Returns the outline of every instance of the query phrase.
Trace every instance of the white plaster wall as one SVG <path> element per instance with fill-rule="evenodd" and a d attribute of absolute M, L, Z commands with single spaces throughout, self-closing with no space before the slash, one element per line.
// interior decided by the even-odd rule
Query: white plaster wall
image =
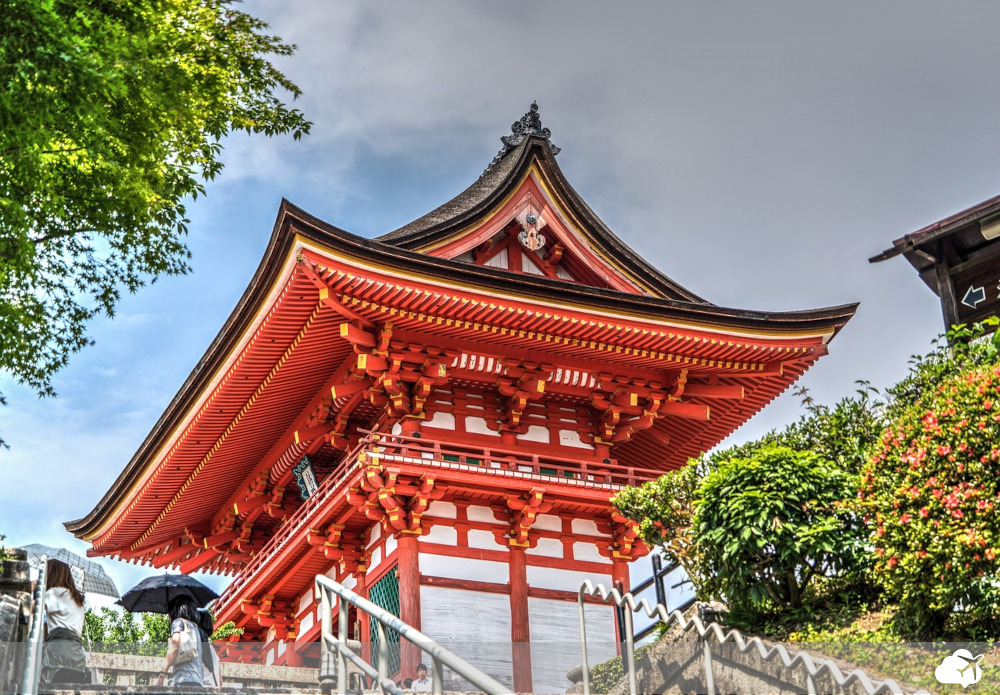
<path fill-rule="evenodd" d="M 589 450 L 593 450 L 593 446 L 582 441 L 579 434 L 576 430 L 569 430 L 563 429 L 559 431 L 559 443 L 564 446 L 569 447 L 580 448 Z"/>
<path fill-rule="evenodd" d="M 508 563 L 430 554 L 421 552 L 419 556 L 419 565 L 421 574 L 425 575 L 472 581 L 506 584 L 509 576 L 509 568 Z"/>
<path fill-rule="evenodd" d="M 528 441 L 544 443 L 549 443 L 550 439 L 550 434 L 548 428 L 536 425 L 530 425 L 525 433 L 519 436 L 518 439 L 522 441 Z"/>
<path fill-rule="evenodd" d="M 455 417 L 452 413 L 442 411 L 438 411 L 433 415 L 431 419 L 426 421 L 425 424 L 430 427 L 434 427 L 443 429 L 454 430 L 456 422 Z"/>
<path fill-rule="evenodd" d="M 530 586 L 538 588 L 568 591 L 576 593 L 586 579 L 590 579 L 593 584 L 602 583 L 610 588 L 611 582 L 611 568 L 609 564 L 607 574 L 601 573 L 591 573 L 572 570 L 568 570 L 528 565 L 527 570 L 527 580 Z"/>
<path fill-rule="evenodd" d="M 467 591 L 422 585 L 420 593 L 421 605 L 421 631 L 444 646 L 508 686 L 512 686 L 512 674 L 510 601 L 508 595 Z M 470 685 L 462 682 L 446 669 L 444 691 L 475 691 Z"/>
<path fill-rule="evenodd" d="M 420 542 L 435 543 L 454 546 L 458 544 L 458 533 L 456 527 L 440 524 L 434 524 L 426 535 L 420 537 Z"/>
<path fill-rule="evenodd" d="M 373 549 L 371 552 L 368 572 L 366 574 L 370 574 L 379 566 L 383 559 L 381 547 Z"/>
<path fill-rule="evenodd" d="M 467 509 L 467 517 L 469 521 L 485 522 L 490 523 L 497 523 L 497 520 L 492 509 L 486 506 L 469 506 Z"/>
<path fill-rule="evenodd" d="M 591 541 L 587 542 L 582 541 L 578 541 L 573 544 L 574 559 L 582 561 L 597 562 L 605 564 L 611 564 L 611 560 L 601 555 L 595 542 Z"/>
<path fill-rule="evenodd" d="M 454 519 L 457 517 L 457 507 L 451 502 L 437 500 L 431 502 L 425 514 L 427 516 Z"/>
<path fill-rule="evenodd" d="M 381 528 L 380 524 L 374 524 L 371 528 L 370 538 L 368 543 L 366 547 L 369 548 L 373 546 L 381 537 Z"/>
<path fill-rule="evenodd" d="M 537 693 L 562 693 L 572 684 L 566 678 L 566 673 L 581 662 L 581 646 L 579 636 L 579 620 L 577 603 L 535 598 L 529 598 L 533 689 Z M 584 610 L 587 631 L 588 663 L 593 666 L 617 655 L 613 608 L 606 606 L 587 604 Z"/>
<path fill-rule="evenodd" d="M 537 516 L 531 529 L 545 530 L 558 532 L 562 532 L 562 519 L 558 516 L 550 514 L 542 514 Z"/>
<path fill-rule="evenodd" d="M 465 427 L 467 432 L 472 433 L 500 437 L 499 433 L 495 432 L 488 427 L 485 419 L 473 416 L 467 416 L 465 420 Z"/>
<path fill-rule="evenodd" d="M 299 628 L 297 633 L 297 637 L 305 634 L 315 623 L 315 614 L 311 612 L 302 617 L 299 622 Z"/>
<path fill-rule="evenodd" d="M 398 544 L 397 538 L 394 536 L 388 536 L 386 540 L 384 547 L 384 557 L 387 557 L 397 548 Z"/>
<path fill-rule="evenodd" d="M 473 548 L 491 550 L 509 551 L 507 546 L 497 542 L 495 535 L 490 531 L 478 529 L 470 529 L 468 533 L 468 547 Z"/>
<path fill-rule="evenodd" d="M 557 539 L 549 538 L 540 538 L 534 548 L 528 548 L 526 551 L 527 554 L 547 557 L 552 558 L 563 558 L 564 551 L 562 542 Z"/>
<path fill-rule="evenodd" d="M 298 612 L 300 613 L 310 606 L 314 600 L 314 588 L 310 587 L 299 599 L 298 608 Z"/>
<path fill-rule="evenodd" d="M 572 531 L 576 534 L 598 536 L 604 536 L 599 531 L 595 522 L 588 519 L 572 519 Z"/>

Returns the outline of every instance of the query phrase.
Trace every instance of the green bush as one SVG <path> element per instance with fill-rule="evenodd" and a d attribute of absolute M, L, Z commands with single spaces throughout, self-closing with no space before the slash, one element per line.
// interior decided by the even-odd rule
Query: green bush
<path fill-rule="evenodd" d="M 919 633 L 934 634 L 958 605 L 970 613 L 994 611 L 998 602 L 993 580 L 1000 568 L 1000 515 L 996 509 L 1000 492 L 1000 366 L 977 367 L 947 377 L 943 382 L 928 390 L 886 429 L 861 481 L 861 502 L 873 525 L 877 575 L 888 596 L 899 602 L 901 612 Z"/>
<path fill-rule="evenodd" d="M 823 576 L 856 563 L 862 535 L 859 521 L 844 509 L 842 503 L 853 495 L 855 480 L 835 464 L 811 452 L 801 452 L 785 447 L 763 447 L 749 458 L 734 458 L 722 463 L 702 481 L 696 506 L 695 525 L 702 566 L 709 579 L 708 588 L 725 597 L 731 607 L 768 604 L 778 607 L 796 607 L 802 604 L 804 592 L 814 576 Z"/>

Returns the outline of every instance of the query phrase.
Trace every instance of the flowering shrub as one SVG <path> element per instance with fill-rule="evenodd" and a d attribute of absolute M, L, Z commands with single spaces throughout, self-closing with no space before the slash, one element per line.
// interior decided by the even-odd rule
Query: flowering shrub
<path fill-rule="evenodd" d="M 972 611 L 989 609 L 995 591 L 991 582 L 1000 568 L 1000 516 L 996 508 L 1000 491 L 1000 366 L 979 366 L 949 377 L 930 390 L 886 428 L 861 478 L 860 504 L 873 531 L 876 576 L 890 598 L 899 602 L 901 613 L 910 619 L 917 630 L 928 633 L 938 630 L 957 605 Z"/>

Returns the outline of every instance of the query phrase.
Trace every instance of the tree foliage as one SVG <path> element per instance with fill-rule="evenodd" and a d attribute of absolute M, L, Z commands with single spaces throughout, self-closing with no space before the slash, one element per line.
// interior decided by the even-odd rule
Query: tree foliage
<path fill-rule="evenodd" d="M 769 446 L 760 449 L 752 458 L 731 458 L 706 476 L 700 487 L 694 521 L 704 570 L 718 594 L 725 596 L 730 604 L 756 604 L 767 602 L 780 607 L 795 607 L 801 604 L 806 587 L 814 576 L 822 576 L 841 567 L 853 553 L 846 546 L 855 534 L 851 517 L 840 505 L 853 494 L 853 480 L 839 467 L 815 453 L 797 451 L 784 447 Z"/>
<path fill-rule="evenodd" d="M 113 653 L 125 653 L 149 656 L 165 656 L 170 635 L 170 623 L 167 615 L 152 613 L 134 613 L 127 611 L 120 611 L 104 607 L 98 612 L 88 610 L 85 615 L 84 640 L 89 642 L 94 650 Z M 242 634 L 243 628 L 238 628 L 230 621 L 215 629 L 210 639 L 216 641 L 228 639 L 232 635 Z"/>
<path fill-rule="evenodd" d="M 235 131 L 271 135 L 291 133 L 297 140 L 311 124 L 277 97 L 283 89 L 295 98 L 300 92 L 269 60 L 291 54 L 294 47 L 267 33 L 267 24 L 235 8 L 232 0 L 98 0 L 84 3 L 61 0 L 0 0 L 0 63 L 4 77 L 0 105 L 0 369 L 43 394 L 52 394 L 51 377 L 73 353 L 89 343 L 85 325 L 98 313 L 113 315 L 123 289 L 132 292 L 161 276 L 188 272 L 186 201 L 204 193 L 204 183 L 221 172 L 222 138 Z"/>

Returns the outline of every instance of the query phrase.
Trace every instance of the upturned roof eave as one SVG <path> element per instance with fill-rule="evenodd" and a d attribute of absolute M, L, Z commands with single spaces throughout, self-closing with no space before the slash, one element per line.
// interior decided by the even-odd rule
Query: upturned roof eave
<path fill-rule="evenodd" d="M 206 386 L 217 366 L 218 356 L 227 354 L 239 340 L 260 305 L 267 296 L 281 268 L 280 260 L 290 249 L 294 239 L 284 227 L 286 205 L 291 205 L 283 198 L 270 239 L 258 268 L 236 306 L 212 342 L 121 473 L 91 512 L 81 518 L 64 522 L 64 527 L 80 539 L 94 532 L 103 525 L 104 518 L 112 505 L 125 491 L 129 490 L 145 471 L 144 461 L 159 448 L 183 416 L 183 406 Z"/>
<path fill-rule="evenodd" d="M 400 271 L 419 272 L 430 279 L 474 284 L 488 290 L 500 290 L 543 301 L 551 301 L 554 297 L 600 310 L 618 311 L 624 307 L 655 320 L 680 319 L 715 325 L 718 330 L 766 328 L 770 331 L 806 332 L 832 339 L 854 314 L 857 303 L 812 310 L 785 312 L 764 312 L 729 308 L 572 284 L 539 276 L 520 274 L 427 255 L 352 234 L 321 220 L 283 199 L 268 245 L 260 264 L 238 304 L 206 351 L 125 468 L 92 511 L 85 516 L 65 523 L 67 530 L 79 537 L 92 537 L 107 525 L 108 517 L 122 498 L 146 472 L 152 458 L 187 415 L 189 404 L 195 401 L 251 325 L 281 272 L 283 261 L 293 249 L 299 237 L 361 261 L 371 261 Z"/>

